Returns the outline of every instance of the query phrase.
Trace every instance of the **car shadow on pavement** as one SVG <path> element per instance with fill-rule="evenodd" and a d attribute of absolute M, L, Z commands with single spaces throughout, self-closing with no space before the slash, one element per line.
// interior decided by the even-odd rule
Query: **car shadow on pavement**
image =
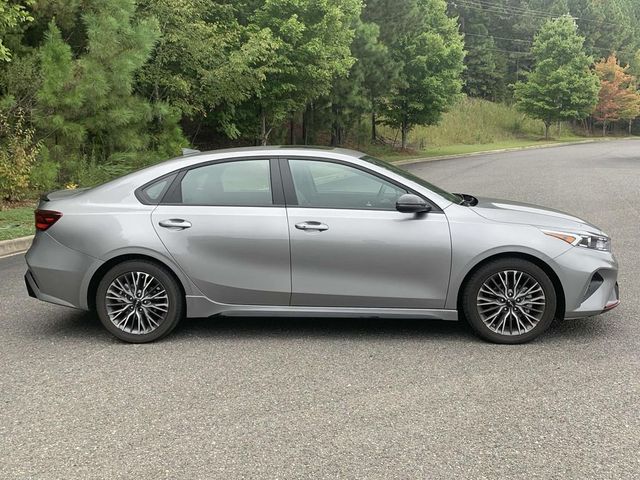
<path fill-rule="evenodd" d="M 221 317 L 184 319 L 172 333 L 162 341 L 171 342 L 173 338 L 186 340 L 190 337 L 207 338 L 257 338 L 261 337 L 308 338 L 332 340 L 350 338 L 350 339 L 403 338 L 459 342 L 482 342 L 465 322 L 412 319 L 349 318 L 275 317 Z M 94 313 L 73 311 L 41 326 L 39 333 L 49 337 L 76 339 L 90 339 L 102 343 L 119 342 L 106 331 Z M 611 327 L 612 319 L 602 318 L 556 321 L 549 330 L 537 342 L 575 341 L 588 342 L 603 338 Z"/>
<path fill-rule="evenodd" d="M 173 335 L 178 336 L 187 336 L 229 338 L 247 338 L 280 336 L 288 338 L 342 339 L 349 338 L 374 338 L 379 337 L 424 338 L 457 341 L 462 339 L 475 341 L 476 339 L 468 326 L 463 322 L 456 322 L 433 320 L 407 319 L 353 318 L 271 317 L 264 318 L 244 317 L 221 317 L 186 319 L 179 325 Z"/>
<path fill-rule="evenodd" d="M 184 319 L 171 336 L 190 336 L 220 338 L 241 338 L 282 336 L 287 337 L 310 337 L 318 339 L 355 338 L 417 338 L 442 341 L 484 342 L 476 336 L 469 325 L 463 321 L 458 322 L 420 319 L 316 318 L 307 317 L 293 318 L 214 317 L 210 318 Z M 605 336 L 611 322 L 600 318 L 556 321 L 546 333 L 535 342 L 577 341 L 582 342 L 601 339 Z"/>

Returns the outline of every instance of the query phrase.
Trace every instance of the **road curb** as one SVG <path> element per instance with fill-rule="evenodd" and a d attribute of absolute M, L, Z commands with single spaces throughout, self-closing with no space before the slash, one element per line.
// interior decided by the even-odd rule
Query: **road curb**
<path fill-rule="evenodd" d="M 516 147 L 494 150 L 466 153 L 468 154 L 458 154 L 411 159 L 394 162 L 389 162 L 395 165 L 400 165 L 402 166 L 441 160 L 457 159 L 502 153 L 551 148 L 594 143 L 603 143 L 611 141 L 621 141 L 640 140 L 636 137 L 625 137 L 626 138 L 594 139 L 589 139 L 580 141 L 552 143 L 540 145 L 535 145 L 520 147 Z"/>
<path fill-rule="evenodd" d="M 0 257 L 3 257 L 23 252 L 27 250 L 30 247 L 34 237 L 33 235 L 29 236 L 13 239 L 9 240 L 0 241 Z"/>

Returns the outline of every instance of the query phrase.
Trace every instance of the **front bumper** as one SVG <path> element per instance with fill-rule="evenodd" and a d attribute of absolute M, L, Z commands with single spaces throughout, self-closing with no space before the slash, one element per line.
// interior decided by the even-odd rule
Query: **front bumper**
<path fill-rule="evenodd" d="M 603 313 L 611 310 L 618 306 L 621 303 L 620 298 L 619 289 L 619 285 L 617 281 L 616 283 L 613 292 L 604 308 Z"/>
<path fill-rule="evenodd" d="M 606 252 L 594 251 L 578 247 L 574 247 L 555 259 L 556 265 L 555 269 L 561 281 L 565 296 L 565 318 L 582 318 L 594 316 L 613 309 L 620 304 L 619 286 L 617 281 L 618 273 L 618 264 L 613 254 Z"/>

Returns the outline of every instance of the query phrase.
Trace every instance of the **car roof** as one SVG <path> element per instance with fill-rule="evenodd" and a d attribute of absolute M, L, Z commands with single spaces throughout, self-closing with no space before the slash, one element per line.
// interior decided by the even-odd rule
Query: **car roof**
<path fill-rule="evenodd" d="M 336 147 L 314 146 L 290 145 L 277 145 L 275 146 L 260 146 L 240 147 L 217 149 L 208 151 L 188 153 L 179 158 L 216 155 L 223 155 L 229 153 L 248 153 L 252 155 L 271 154 L 275 152 L 288 152 L 285 154 L 296 154 L 311 155 L 315 152 L 324 153 L 330 152 L 353 157 L 360 158 L 366 155 L 365 153 L 351 149 Z"/>

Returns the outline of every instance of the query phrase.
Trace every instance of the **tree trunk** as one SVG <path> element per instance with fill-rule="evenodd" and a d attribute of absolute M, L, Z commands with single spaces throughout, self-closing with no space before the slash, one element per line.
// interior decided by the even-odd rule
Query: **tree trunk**
<path fill-rule="evenodd" d="M 289 125 L 289 144 L 294 146 L 295 142 L 295 138 L 294 127 L 295 129 L 294 120 L 294 114 L 292 113 L 290 114 Z"/>
<path fill-rule="evenodd" d="M 337 107 L 335 103 L 332 103 L 331 106 L 332 119 L 331 132 L 331 136 L 330 145 L 334 147 L 338 145 L 338 130 L 337 111 Z"/>
<path fill-rule="evenodd" d="M 545 139 L 548 140 L 549 138 L 550 124 L 549 122 L 545 122 Z"/>
<path fill-rule="evenodd" d="M 607 130 L 607 126 L 606 121 L 603 121 L 603 137 L 607 136 L 606 135 Z"/>
<path fill-rule="evenodd" d="M 268 134 L 266 128 L 266 116 L 264 112 L 261 112 L 261 134 L 260 139 L 262 147 L 267 145 L 267 140 Z"/>
<path fill-rule="evenodd" d="M 308 145 L 308 117 L 309 105 L 306 105 L 302 115 L 302 131 L 303 143 L 304 145 Z"/>
<path fill-rule="evenodd" d="M 402 122 L 401 129 L 401 149 L 406 151 L 407 143 L 408 125 L 405 117 Z"/>
<path fill-rule="evenodd" d="M 371 144 L 375 144 L 377 140 L 376 119 L 376 112 L 374 108 L 371 113 Z"/>
<path fill-rule="evenodd" d="M 629 127 L 628 131 L 630 136 L 632 135 L 632 129 L 633 121 L 631 118 L 629 121 Z"/>
<path fill-rule="evenodd" d="M 315 108 L 313 103 L 311 103 L 308 108 L 307 128 L 306 129 L 305 145 L 311 144 L 315 144 L 314 128 L 314 124 Z"/>

